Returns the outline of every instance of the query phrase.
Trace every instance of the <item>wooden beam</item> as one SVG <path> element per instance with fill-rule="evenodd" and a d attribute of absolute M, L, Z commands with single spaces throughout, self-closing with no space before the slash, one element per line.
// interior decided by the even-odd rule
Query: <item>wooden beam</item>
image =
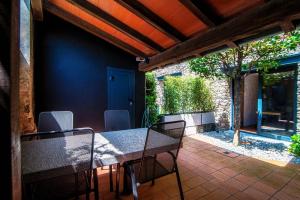
<path fill-rule="evenodd" d="M 10 132 L 11 140 L 11 176 L 12 200 L 21 200 L 22 198 L 21 159 L 21 148 L 20 135 L 19 122 L 20 118 L 19 113 L 19 94 L 20 96 L 19 88 L 20 82 L 19 78 L 20 56 L 20 0 L 11 0 L 11 15 L 10 48 L 10 101 L 10 120 L 11 134 Z"/>
<path fill-rule="evenodd" d="M 282 25 L 280 25 L 283 31 L 283 32 L 288 33 L 295 30 L 296 28 L 296 27 L 293 23 L 293 22 L 289 20 L 285 20 L 280 24 Z"/>
<path fill-rule="evenodd" d="M 300 5 L 298 0 L 273 0 L 268 3 L 260 5 L 256 9 L 252 9 L 218 26 L 203 33 L 201 33 L 183 43 L 176 45 L 161 53 L 150 57 L 148 63 L 139 63 L 139 69 L 143 71 L 150 70 L 158 66 L 163 65 L 182 59 L 199 52 L 200 53 L 223 45 L 227 40 L 234 41 L 257 35 L 274 27 L 278 26 L 280 22 L 288 17 L 291 19 L 300 18 Z"/>
<path fill-rule="evenodd" d="M 174 40 L 175 41 L 183 41 L 187 39 L 188 38 L 175 28 L 171 26 L 168 22 L 154 13 L 149 9 L 146 7 L 141 3 L 137 1 L 127 0 L 114 0 L 118 3 L 130 11 L 134 14 L 138 16 L 148 23 L 150 24 L 163 33 Z"/>
<path fill-rule="evenodd" d="M 119 20 L 111 15 L 107 13 L 98 7 L 89 2 L 85 0 L 67 0 L 71 3 L 79 7 L 85 11 L 115 28 L 123 33 L 136 40 L 142 43 L 148 47 L 156 51 L 160 52 L 164 50 L 164 48 L 152 40 L 129 26 Z"/>
<path fill-rule="evenodd" d="M 42 21 L 43 19 L 43 0 L 31 0 L 31 4 L 33 19 L 38 21 Z"/>
<path fill-rule="evenodd" d="M 226 41 L 225 44 L 230 48 L 237 48 L 238 46 L 235 42 L 231 41 Z"/>
<path fill-rule="evenodd" d="M 67 21 L 96 36 L 114 45 L 135 56 L 147 57 L 146 56 L 142 51 L 141 51 L 133 47 L 113 36 L 101 30 L 95 26 L 87 22 L 76 16 L 69 13 L 50 3 L 45 3 L 44 8 L 48 11 L 53 14 Z"/>
<path fill-rule="evenodd" d="M 212 8 L 211 8 L 203 1 L 199 0 L 195 1 L 191 0 L 180 0 L 181 3 L 191 12 L 199 19 L 205 24 L 209 27 L 213 27 L 220 23 L 220 17 L 216 15 Z"/>

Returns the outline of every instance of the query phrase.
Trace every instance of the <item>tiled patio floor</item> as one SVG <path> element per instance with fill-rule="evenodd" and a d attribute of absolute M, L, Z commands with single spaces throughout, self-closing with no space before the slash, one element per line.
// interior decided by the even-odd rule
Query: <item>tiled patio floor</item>
<path fill-rule="evenodd" d="M 230 156 L 220 153 L 222 149 L 198 140 L 185 136 L 183 148 L 180 152 L 178 161 L 180 168 L 179 169 L 184 192 L 185 199 L 221 200 L 225 199 L 232 200 L 238 199 L 243 200 L 257 199 L 258 200 L 270 199 L 279 200 L 300 199 L 300 166 L 288 166 L 282 167 L 252 158 L 240 155 L 238 156 Z M 139 191 L 139 195 L 140 199 L 157 199 L 161 200 L 168 199 L 179 199 L 179 194 L 175 174 L 157 180 L 154 186 L 147 184 L 140 186 Z M 101 199 L 114 199 L 114 193 L 109 192 L 108 169 L 100 170 L 98 170 L 99 178 L 99 185 Z M 120 199 L 132 199 L 132 195 L 128 196 L 121 196 Z"/>

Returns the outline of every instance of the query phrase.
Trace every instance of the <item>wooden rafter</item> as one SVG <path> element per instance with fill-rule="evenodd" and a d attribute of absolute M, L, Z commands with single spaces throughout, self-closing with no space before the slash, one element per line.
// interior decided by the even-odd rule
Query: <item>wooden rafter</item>
<path fill-rule="evenodd" d="M 107 13 L 98 7 L 89 2 L 85 0 L 67 0 L 71 3 L 79 7 L 87 12 L 92 15 L 110 25 L 123 33 L 136 40 L 141 42 L 148 47 L 156 51 L 160 52 L 164 50 L 164 48 L 149 38 L 132 28 L 119 20 L 111 15 Z"/>
<path fill-rule="evenodd" d="M 144 53 L 139 50 L 116 38 L 108 33 L 105 32 L 100 30 L 100 29 L 76 16 L 67 12 L 56 6 L 48 2 L 44 4 L 44 6 L 46 10 L 55 15 L 67 21 L 96 36 L 114 45 L 135 56 L 147 57 Z"/>
<path fill-rule="evenodd" d="M 188 38 L 179 31 L 172 26 L 166 21 L 146 7 L 141 3 L 137 1 L 127 0 L 114 0 L 118 3 L 124 7 L 150 24 L 160 31 L 167 35 L 169 37 L 176 41 L 183 41 L 187 39 Z"/>
<path fill-rule="evenodd" d="M 180 0 L 181 3 L 191 12 L 199 19 L 205 24 L 210 27 L 213 27 L 220 23 L 220 17 L 214 13 L 214 11 L 203 1 L 196 0 L 198 1 L 190 0 Z"/>
<path fill-rule="evenodd" d="M 143 71 L 147 71 L 157 67 L 181 60 L 193 55 L 219 47 L 228 41 L 235 41 L 257 35 L 272 28 L 279 26 L 283 20 L 287 18 L 292 19 L 300 19 L 300 5 L 298 0 L 273 0 L 265 4 L 260 5 L 256 9 L 252 9 L 218 26 L 203 33 L 201 33 L 186 41 L 170 48 L 162 53 L 150 57 L 147 63 L 145 62 L 139 64 L 139 69 Z"/>
<path fill-rule="evenodd" d="M 226 41 L 225 44 L 230 48 L 237 48 L 238 46 L 235 42 L 231 41 Z"/>
<path fill-rule="evenodd" d="M 42 21 L 43 19 L 43 0 L 31 0 L 31 4 L 33 19 L 35 20 Z"/>
<path fill-rule="evenodd" d="M 296 28 L 292 21 L 290 20 L 285 20 L 281 23 L 281 27 L 283 31 L 283 32 L 287 33 L 295 30 Z"/>

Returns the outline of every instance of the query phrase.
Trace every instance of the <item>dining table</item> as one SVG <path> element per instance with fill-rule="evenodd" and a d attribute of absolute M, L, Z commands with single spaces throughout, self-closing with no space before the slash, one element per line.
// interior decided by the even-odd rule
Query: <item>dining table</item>
<path fill-rule="evenodd" d="M 89 162 L 91 158 L 89 157 L 86 149 L 82 147 L 83 141 L 87 139 L 85 135 L 74 135 L 65 137 L 26 141 L 21 142 L 21 151 L 22 177 L 25 184 L 68 174 L 69 173 L 73 173 L 77 166 Z M 93 156 L 94 168 L 116 164 L 121 164 L 127 161 L 135 160 L 141 158 L 143 153 L 147 134 L 147 128 L 134 128 L 136 129 L 121 130 L 117 131 L 99 132 L 95 133 L 94 140 Z M 151 138 L 148 138 L 147 145 L 149 150 L 156 154 L 172 150 L 178 148 L 178 141 L 172 137 L 156 132 L 155 134 L 151 134 Z M 96 188 L 98 185 L 98 181 L 94 182 Z M 98 192 L 95 196 L 98 198 Z"/>

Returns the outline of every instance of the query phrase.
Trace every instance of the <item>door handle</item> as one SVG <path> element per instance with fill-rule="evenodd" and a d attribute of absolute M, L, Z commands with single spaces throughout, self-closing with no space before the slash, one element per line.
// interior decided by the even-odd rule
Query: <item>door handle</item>
<path fill-rule="evenodd" d="M 112 81 L 116 78 L 112 75 L 110 77 L 109 75 L 109 80 Z"/>
<path fill-rule="evenodd" d="M 129 101 L 129 105 L 132 106 L 133 104 L 133 100 L 129 98 L 128 101 Z"/>

